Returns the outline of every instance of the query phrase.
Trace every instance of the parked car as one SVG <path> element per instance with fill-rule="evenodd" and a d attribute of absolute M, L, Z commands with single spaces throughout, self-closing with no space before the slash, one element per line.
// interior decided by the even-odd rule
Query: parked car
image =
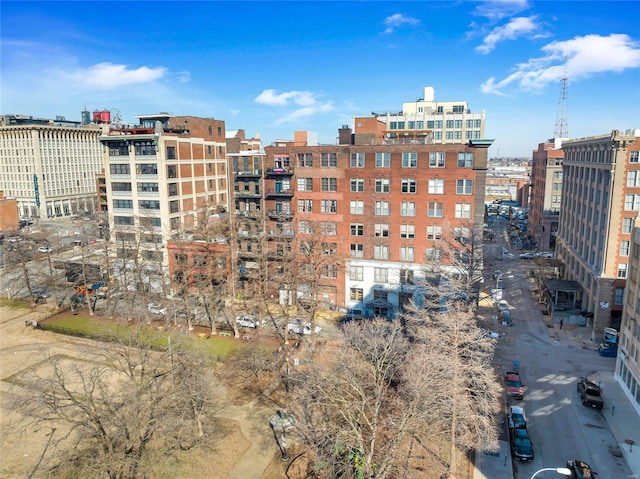
<path fill-rule="evenodd" d="M 500 278 L 498 278 L 496 282 L 496 288 L 499 289 L 504 289 L 504 280 Z"/>
<path fill-rule="evenodd" d="M 519 255 L 520 259 L 534 259 L 535 257 L 535 253 L 527 252 L 529 253 L 523 253 Z"/>
<path fill-rule="evenodd" d="M 20 241 L 22 241 L 22 238 L 17 236 L 14 236 L 9 238 L 9 242 L 14 243 Z"/>
<path fill-rule="evenodd" d="M 43 253 L 50 253 L 53 251 L 50 247 L 44 246 L 42 246 L 38 248 L 38 252 Z"/>
<path fill-rule="evenodd" d="M 288 321 L 288 328 L 289 332 L 293 332 L 299 334 L 307 335 L 311 334 L 311 327 L 310 323 L 303 322 L 294 320 Z M 316 325 L 315 330 L 315 334 L 319 334 L 322 328 Z"/>
<path fill-rule="evenodd" d="M 598 350 L 599 354 L 604 357 L 616 357 L 617 355 L 618 347 L 617 343 L 605 341 L 605 342 L 600 343 Z"/>
<path fill-rule="evenodd" d="M 601 391 L 599 386 L 585 378 L 580 378 L 577 384 L 577 390 L 580 396 L 583 405 L 591 407 L 598 409 L 603 409 L 603 400 L 601 396 Z"/>
<path fill-rule="evenodd" d="M 523 407 L 519 406 L 510 406 L 509 410 L 508 419 L 508 423 L 510 428 L 526 428 L 526 415 Z"/>
<path fill-rule="evenodd" d="M 528 433 L 527 429 L 523 428 L 510 428 L 511 436 L 511 445 L 514 458 L 519 461 L 532 461 L 534 458 L 534 454 L 531 440 Z"/>
<path fill-rule="evenodd" d="M 163 308 L 161 304 L 152 302 L 148 304 L 148 310 L 151 314 L 158 315 L 166 315 L 166 308 Z"/>
<path fill-rule="evenodd" d="M 493 279 L 497 279 L 496 280 L 501 277 L 503 273 L 502 272 L 502 271 L 498 269 L 494 271 L 493 275 Z"/>
<path fill-rule="evenodd" d="M 501 321 L 503 326 L 511 326 L 513 325 L 510 311 L 508 310 L 501 310 L 500 313 Z"/>
<path fill-rule="evenodd" d="M 236 323 L 241 326 L 251 328 L 257 328 L 259 324 L 258 320 L 255 316 L 248 314 L 243 314 L 245 315 L 240 315 L 236 317 Z M 262 326 L 266 325 L 264 319 L 262 322 Z"/>
<path fill-rule="evenodd" d="M 522 384 L 520 374 L 516 371 L 507 371 L 505 377 L 506 386 L 508 395 L 513 398 L 519 400 L 523 399 L 524 384 Z"/>
<path fill-rule="evenodd" d="M 546 258 L 553 258 L 553 253 L 547 252 L 539 252 L 535 253 L 536 258 L 537 257 Z"/>
<path fill-rule="evenodd" d="M 572 472 L 571 479 L 594 479 L 597 473 L 591 469 L 589 465 L 583 461 L 575 459 L 567 461 L 567 468 Z"/>

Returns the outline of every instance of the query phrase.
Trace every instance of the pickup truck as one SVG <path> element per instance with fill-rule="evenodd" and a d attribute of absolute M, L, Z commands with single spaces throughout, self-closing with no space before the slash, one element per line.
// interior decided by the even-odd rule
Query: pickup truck
<path fill-rule="evenodd" d="M 519 372 L 513 371 L 508 371 L 505 375 L 505 381 L 508 395 L 513 398 L 519 400 L 523 399 L 523 391 L 524 385 L 522 384 Z"/>
<path fill-rule="evenodd" d="M 598 409 L 603 409 L 603 400 L 600 393 L 600 387 L 596 384 L 592 382 L 585 378 L 580 378 L 577 384 L 577 390 L 580 396 L 583 405 L 591 407 Z"/>

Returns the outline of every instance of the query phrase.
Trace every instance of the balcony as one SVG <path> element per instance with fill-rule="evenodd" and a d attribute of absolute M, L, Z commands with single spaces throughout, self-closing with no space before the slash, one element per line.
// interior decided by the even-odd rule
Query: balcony
<path fill-rule="evenodd" d="M 286 176 L 292 176 L 294 172 L 292 167 L 279 168 L 275 168 L 271 167 L 266 169 L 267 176 L 271 177 Z"/>
<path fill-rule="evenodd" d="M 269 197 L 293 197 L 294 193 L 294 190 L 290 188 L 280 188 L 277 187 L 273 188 L 267 188 L 265 192 L 266 196 Z"/>
<path fill-rule="evenodd" d="M 239 177 L 261 177 L 262 175 L 262 169 L 258 168 L 257 169 L 251 170 L 246 170 L 238 171 L 234 172 L 235 175 Z"/>
<path fill-rule="evenodd" d="M 251 198 L 261 198 L 262 194 L 261 193 L 256 191 L 238 190 L 234 190 L 234 194 L 236 198 L 240 197 Z"/>
<path fill-rule="evenodd" d="M 262 213 L 260 210 L 250 211 L 238 210 L 240 209 L 236 210 L 236 217 L 241 218 L 246 218 L 255 220 L 263 218 L 262 217 Z"/>
<path fill-rule="evenodd" d="M 296 236 L 294 231 L 287 231 L 269 230 L 268 235 L 269 239 L 292 239 Z"/>
<path fill-rule="evenodd" d="M 280 221 L 287 221 L 293 219 L 294 215 L 294 213 L 295 212 L 291 211 L 290 211 L 268 210 L 268 217 L 273 220 Z"/>

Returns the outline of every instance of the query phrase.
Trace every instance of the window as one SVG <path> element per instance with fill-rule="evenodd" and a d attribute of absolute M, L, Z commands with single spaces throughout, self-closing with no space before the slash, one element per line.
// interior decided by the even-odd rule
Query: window
<path fill-rule="evenodd" d="M 321 268 L 321 273 L 320 273 L 322 278 L 337 278 L 337 265 L 323 265 Z"/>
<path fill-rule="evenodd" d="M 414 248 L 412 247 L 401 246 L 400 249 L 400 260 L 403 261 L 414 261 Z"/>
<path fill-rule="evenodd" d="M 111 164 L 110 167 L 110 173 L 113 174 L 122 174 L 126 175 L 130 174 L 130 165 L 128 164 Z"/>
<path fill-rule="evenodd" d="M 444 194 L 444 179 L 429 179 L 428 184 L 428 193 L 431 194 Z"/>
<path fill-rule="evenodd" d="M 455 207 L 455 217 L 458 218 L 463 218 L 467 219 L 471 218 L 471 204 L 466 204 L 462 203 L 464 204 L 456 204 Z"/>
<path fill-rule="evenodd" d="M 456 193 L 458 195 L 470 195 L 472 194 L 473 182 L 472 180 L 467 180 L 463 179 L 461 180 L 457 180 Z"/>
<path fill-rule="evenodd" d="M 390 191 L 390 180 L 388 179 L 376 179 L 375 182 L 375 189 L 376 193 L 389 193 Z"/>
<path fill-rule="evenodd" d="M 148 156 L 156 154 L 156 148 L 154 144 L 150 141 L 144 141 L 140 142 L 134 142 L 135 148 L 135 154 L 138 156 Z"/>
<path fill-rule="evenodd" d="M 627 187 L 636 187 L 640 186 L 640 170 L 636 170 L 634 171 L 630 171 L 628 172 L 627 183 Z"/>
<path fill-rule="evenodd" d="M 351 235 L 352 236 L 364 236 L 364 225 L 360 223 L 351 223 L 350 227 Z"/>
<path fill-rule="evenodd" d="M 389 259 L 389 247 L 386 245 L 375 245 L 374 248 L 374 259 Z"/>
<path fill-rule="evenodd" d="M 337 154 L 335 153 L 322 153 L 321 156 L 321 167 L 326 168 L 333 168 L 337 167 Z"/>
<path fill-rule="evenodd" d="M 352 168 L 364 168 L 365 166 L 365 153 L 351 153 L 351 157 L 350 166 Z"/>
<path fill-rule="evenodd" d="M 298 212 L 305 213 L 309 213 L 313 212 L 313 200 L 307 199 L 309 200 L 298 200 Z"/>
<path fill-rule="evenodd" d="M 169 183 L 168 186 L 168 195 L 171 196 L 177 196 L 178 194 L 178 187 L 177 183 Z"/>
<path fill-rule="evenodd" d="M 299 221 L 298 224 L 298 232 L 302 234 L 311 234 L 314 232 L 313 229 L 313 223 L 309 221 Z"/>
<path fill-rule="evenodd" d="M 389 237 L 389 225 L 387 224 L 375 224 L 375 237 Z"/>
<path fill-rule="evenodd" d="M 625 288 L 621 287 L 617 287 L 616 289 L 615 287 L 614 298 L 614 305 L 623 305 L 624 303 L 624 294 Z"/>
<path fill-rule="evenodd" d="M 363 299 L 363 289 L 361 288 L 350 288 L 350 300 L 355 301 L 362 301 Z"/>
<path fill-rule="evenodd" d="M 459 152 L 458 155 L 458 167 L 463 167 L 468 168 L 473 167 L 474 156 L 474 152 Z"/>
<path fill-rule="evenodd" d="M 631 233 L 633 228 L 634 220 L 633 218 L 623 218 L 622 234 L 623 233 Z"/>
<path fill-rule="evenodd" d="M 322 250 L 322 254 L 327 255 L 333 255 L 337 253 L 337 244 L 335 243 L 327 242 L 329 243 L 323 242 L 321 245 Z"/>
<path fill-rule="evenodd" d="M 428 260 L 439 261 L 441 256 L 441 250 L 438 248 L 427 248 L 426 253 L 427 258 Z"/>
<path fill-rule="evenodd" d="M 133 217 L 125 216 L 114 216 L 114 223 L 117 225 L 134 225 L 134 219 Z"/>
<path fill-rule="evenodd" d="M 406 239 L 414 239 L 415 237 L 415 225 L 401 225 L 400 230 L 400 237 Z"/>
<path fill-rule="evenodd" d="M 379 152 L 377 153 L 376 154 L 376 165 L 375 163 L 376 168 L 389 168 L 390 166 L 390 153 L 386 152 Z"/>
<path fill-rule="evenodd" d="M 428 205 L 428 217 L 443 217 L 443 203 L 441 202 L 429 202 Z"/>
<path fill-rule="evenodd" d="M 136 173 L 139 175 L 157 175 L 157 164 L 136 164 Z"/>
<path fill-rule="evenodd" d="M 401 284 L 414 284 L 414 272 L 413 270 L 405 269 L 401 269 L 400 272 L 400 280 Z"/>
<path fill-rule="evenodd" d="M 113 207 L 115 208 L 128 209 L 132 209 L 133 207 L 133 202 L 132 200 L 128 200 L 114 199 L 113 202 Z"/>
<path fill-rule="evenodd" d="M 178 213 L 179 209 L 178 203 L 179 202 L 174 200 L 169 202 L 169 212 L 172 213 Z"/>
<path fill-rule="evenodd" d="M 638 151 L 630 151 L 629 154 L 629 162 L 632 163 L 639 163 L 640 161 L 640 152 Z"/>
<path fill-rule="evenodd" d="M 629 256 L 630 248 L 630 241 L 626 240 L 622 240 L 620 244 L 620 250 L 619 255 L 622 256 Z"/>
<path fill-rule="evenodd" d="M 350 266 L 350 279 L 354 281 L 362 281 L 363 279 L 363 267 L 361 266 Z"/>
<path fill-rule="evenodd" d="M 446 127 L 447 129 L 451 129 L 454 128 L 454 120 L 446 120 Z"/>
<path fill-rule="evenodd" d="M 628 194 L 630 195 L 625 195 L 625 210 L 628 211 L 640 211 L 640 194 Z"/>
<path fill-rule="evenodd" d="M 430 152 L 429 161 L 429 167 L 434 168 L 444 168 L 445 166 L 445 153 L 443 152 Z"/>
<path fill-rule="evenodd" d="M 374 282 L 381 283 L 387 283 L 388 281 L 388 269 L 386 268 L 374 268 Z"/>
<path fill-rule="evenodd" d="M 350 191 L 353 192 L 364 192 L 364 179 L 354 178 L 353 177 L 350 181 Z"/>
<path fill-rule="evenodd" d="M 337 235 L 337 223 L 333 222 L 322 222 L 321 225 L 321 231 L 322 235 Z"/>
<path fill-rule="evenodd" d="M 113 142 L 109 144 L 109 156 L 129 156 L 129 150 L 128 146 L 126 142 Z"/>
<path fill-rule="evenodd" d="M 160 202 L 155 200 L 139 200 L 139 208 L 142 209 L 148 209 L 159 210 L 160 208 Z"/>
<path fill-rule="evenodd" d="M 313 157 L 312 153 L 299 153 L 297 156 L 298 162 L 298 166 L 303 167 L 312 167 L 313 165 Z"/>
<path fill-rule="evenodd" d="M 351 244 L 350 246 L 351 256 L 360 258 L 364 257 L 364 245 L 362 244 Z"/>
<path fill-rule="evenodd" d="M 402 156 L 402 167 L 405 168 L 416 168 L 417 166 L 417 153 L 403 153 Z"/>
<path fill-rule="evenodd" d="M 375 215 L 389 215 L 390 207 L 390 203 L 387 201 L 376 201 L 375 204 Z"/>
<path fill-rule="evenodd" d="M 360 215 L 364 214 L 364 203 L 363 201 L 355 200 L 357 201 L 352 200 L 351 202 L 350 200 L 350 214 L 355 215 Z"/>
<path fill-rule="evenodd" d="M 402 179 L 402 184 L 401 189 L 402 193 L 416 193 L 417 187 L 417 183 L 416 179 Z"/>
<path fill-rule="evenodd" d="M 313 191 L 313 179 L 311 178 L 298 178 L 297 181 L 297 187 L 298 191 Z"/>
<path fill-rule="evenodd" d="M 132 191 L 131 183 L 117 182 L 112 182 L 111 185 L 112 191 Z"/>
<path fill-rule="evenodd" d="M 158 192 L 159 188 L 158 183 L 138 183 L 137 186 L 138 192 Z"/>
<path fill-rule="evenodd" d="M 326 192 L 336 192 L 337 190 L 337 178 L 322 178 L 321 181 L 321 191 Z"/>
<path fill-rule="evenodd" d="M 414 216 L 416 215 L 415 206 L 415 202 L 407 202 L 403 201 L 401 204 L 401 216 Z"/>
<path fill-rule="evenodd" d="M 442 227 L 440 226 L 427 226 L 427 239 L 430 240 L 441 240 L 442 238 Z"/>
<path fill-rule="evenodd" d="M 627 276 L 627 269 L 628 265 L 625 263 L 620 263 L 619 265 L 618 263 L 618 268 L 617 277 L 620 278 L 626 278 Z"/>
<path fill-rule="evenodd" d="M 172 179 L 177 177 L 177 169 L 175 165 L 171 165 L 167 166 L 167 174 L 168 178 Z"/>

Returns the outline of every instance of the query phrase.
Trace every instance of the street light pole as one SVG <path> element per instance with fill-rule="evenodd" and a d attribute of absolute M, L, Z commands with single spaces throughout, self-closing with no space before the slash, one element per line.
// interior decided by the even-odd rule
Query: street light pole
<path fill-rule="evenodd" d="M 534 479 L 539 473 L 546 471 L 553 471 L 557 473 L 562 475 L 569 476 L 571 475 L 571 471 L 567 468 L 566 468 L 560 467 L 562 468 L 543 468 L 537 471 L 532 475 L 530 479 Z"/>

